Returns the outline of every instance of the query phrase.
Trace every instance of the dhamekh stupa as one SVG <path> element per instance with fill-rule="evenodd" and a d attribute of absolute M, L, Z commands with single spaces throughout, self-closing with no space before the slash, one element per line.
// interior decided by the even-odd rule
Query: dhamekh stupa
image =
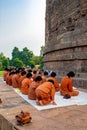
<path fill-rule="evenodd" d="M 45 69 L 51 70 L 56 72 L 58 75 L 58 80 L 60 80 L 62 76 L 64 76 L 70 71 L 74 71 L 76 74 L 75 78 L 73 80 L 75 86 L 83 87 L 87 87 L 87 0 L 46 0 L 46 8 L 45 27 L 45 42 L 44 59 L 44 63 Z"/>

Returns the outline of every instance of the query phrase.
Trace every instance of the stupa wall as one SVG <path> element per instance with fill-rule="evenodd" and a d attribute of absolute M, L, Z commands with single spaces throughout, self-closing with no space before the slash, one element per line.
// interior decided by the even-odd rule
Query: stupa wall
<path fill-rule="evenodd" d="M 60 80 L 62 76 L 66 75 L 68 71 L 74 71 L 76 74 L 75 80 L 74 81 L 75 85 L 82 86 L 86 86 L 87 88 L 87 81 L 86 83 L 87 75 L 87 0 L 46 0 L 46 11 L 45 26 L 45 42 L 44 59 L 44 63 L 45 69 L 56 71 L 58 75 L 58 79 Z"/>

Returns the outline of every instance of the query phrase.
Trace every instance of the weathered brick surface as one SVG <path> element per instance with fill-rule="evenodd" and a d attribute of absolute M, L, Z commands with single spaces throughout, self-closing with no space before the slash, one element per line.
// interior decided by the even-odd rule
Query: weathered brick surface
<path fill-rule="evenodd" d="M 84 78 L 85 75 L 87 79 L 87 0 L 46 0 L 46 24 L 45 42 L 44 59 L 44 63 L 45 69 L 52 70 L 56 71 L 57 72 L 59 76 L 63 76 L 69 71 L 74 71 L 76 74 L 76 78 L 79 78 L 78 86 L 84 87 L 80 85 L 80 83 L 85 85 L 87 82 L 87 81 L 85 81 L 86 83 L 82 83 L 80 82 L 84 82 Z M 87 85 L 85 86 L 86 88 L 87 86 Z"/>

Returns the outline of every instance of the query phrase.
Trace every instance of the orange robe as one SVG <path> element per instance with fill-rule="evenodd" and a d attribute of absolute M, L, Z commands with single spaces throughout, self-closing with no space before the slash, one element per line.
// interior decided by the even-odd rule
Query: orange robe
<path fill-rule="evenodd" d="M 35 93 L 36 91 L 36 100 L 41 101 L 42 101 L 43 105 L 48 104 L 52 101 L 54 101 L 55 92 L 55 88 L 53 84 L 50 82 L 45 82 L 43 83 L 37 87 Z"/>
<path fill-rule="evenodd" d="M 43 75 L 42 78 L 42 83 L 46 82 L 47 80 L 46 76 Z"/>
<path fill-rule="evenodd" d="M 53 80 L 54 81 L 54 85 L 56 92 L 60 90 L 59 84 L 56 78 L 54 77 L 49 77 L 48 80 Z"/>
<path fill-rule="evenodd" d="M 32 79 L 35 80 L 35 79 L 37 75 L 38 74 L 32 74 Z"/>
<path fill-rule="evenodd" d="M 18 88 L 18 83 L 19 75 L 18 74 L 14 74 L 12 77 L 12 85 L 14 88 Z"/>
<path fill-rule="evenodd" d="M 32 80 L 28 78 L 25 78 L 22 82 L 21 91 L 22 93 L 28 95 L 29 88 L 31 83 L 32 83 Z"/>
<path fill-rule="evenodd" d="M 23 79 L 24 80 L 26 76 L 24 75 L 25 76 L 20 76 L 18 82 L 18 88 L 21 89 L 22 83 Z"/>
<path fill-rule="evenodd" d="M 67 77 L 65 77 L 61 80 L 60 91 L 61 95 L 66 96 L 64 95 L 69 94 L 71 96 L 76 96 L 80 93 L 78 91 L 74 90 L 73 91 L 72 79 L 66 76 Z"/>
<path fill-rule="evenodd" d="M 35 92 L 36 88 L 41 84 L 38 82 L 33 81 L 30 86 L 29 88 L 28 97 L 30 99 L 35 100 L 36 98 L 36 93 Z"/>
<path fill-rule="evenodd" d="M 6 83 L 11 86 L 12 86 L 12 76 L 14 75 L 8 75 L 7 78 Z"/>

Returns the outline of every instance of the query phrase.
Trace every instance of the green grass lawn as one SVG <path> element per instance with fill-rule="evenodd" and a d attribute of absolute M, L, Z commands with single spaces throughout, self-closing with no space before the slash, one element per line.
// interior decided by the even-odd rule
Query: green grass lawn
<path fill-rule="evenodd" d="M 4 71 L 0 71 L 0 76 L 3 76 Z"/>

